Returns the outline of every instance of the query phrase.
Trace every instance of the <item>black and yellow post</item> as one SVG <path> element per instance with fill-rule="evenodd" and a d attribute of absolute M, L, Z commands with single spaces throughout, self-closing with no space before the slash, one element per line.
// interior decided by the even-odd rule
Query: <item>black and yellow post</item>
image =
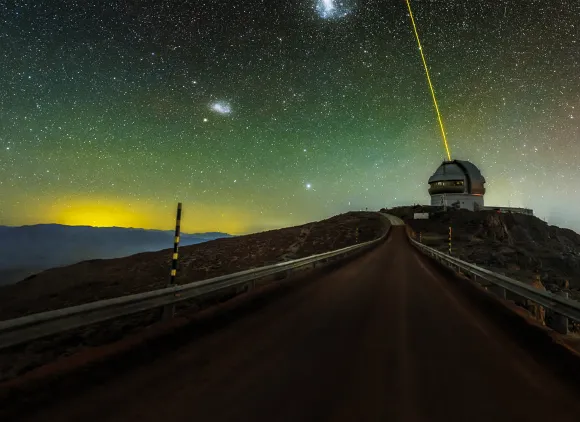
<path fill-rule="evenodd" d="M 450 225 L 449 229 L 448 244 L 448 252 L 450 256 L 452 253 L 452 228 Z"/>
<path fill-rule="evenodd" d="M 174 238 L 174 246 L 173 251 L 171 268 L 170 275 L 170 279 L 167 287 L 174 286 L 177 271 L 178 255 L 180 236 L 181 217 L 182 211 L 182 203 L 178 203 L 176 219 L 175 233 Z M 173 318 L 175 306 L 173 305 L 168 305 L 163 308 L 163 319 Z"/>
<path fill-rule="evenodd" d="M 178 256 L 178 252 L 180 236 L 181 215 L 182 211 L 182 203 L 178 203 L 177 211 L 175 232 L 174 243 L 174 247 L 173 251 L 172 262 L 169 286 L 173 285 L 175 280 L 177 268 Z"/>

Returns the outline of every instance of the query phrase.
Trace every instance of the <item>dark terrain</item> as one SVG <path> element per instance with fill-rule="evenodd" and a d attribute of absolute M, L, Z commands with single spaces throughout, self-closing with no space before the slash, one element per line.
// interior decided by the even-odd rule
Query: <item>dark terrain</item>
<path fill-rule="evenodd" d="M 580 413 L 577 388 L 565 381 L 578 373 L 578 360 L 570 357 L 565 363 L 560 354 L 542 355 L 539 350 L 562 350 L 542 330 L 502 306 L 430 260 L 410 245 L 403 227 L 393 227 L 389 238 L 371 251 L 331 271 L 307 273 L 303 279 L 269 285 L 270 290 L 252 293 L 222 305 L 222 311 L 206 322 L 216 321 L 213 330 L 195 322 L 161 341 L 145 345 L 138 352 L 101 368 L 96 383 L 84 373 L 77 377 L 77 383 L 57 393 L 44 392 L 50 399 L 43 405 L 24 405 L 11 414 L 24 421 L 144 422 L 173 421 L 294 421 L 495 422 L 578 422 Z M 32 397 L 22 392 L 0 406 L 0 414 Z M 565 373 L 553 371 L 560 363 L 568 364 Z"/>
<path fill-rule="evenodd" d="M 576 291 L 580 289 L 580 235 L 571 230 L 550 225 L 536 217 L 518 214 L 505 214 L 492 211 L 473 212 L 465 210 L 456 210 L 440 213 L 435 207 L 418 206 L 414 207 L 398 207 L 387 211 L 401 218 L 410 226 L 417 235 L 422 234 L 423 243 L 445 252 L 448 248 L 448 228 L 452 226 L 452 253 L 459 258 L 469 262 L 529 283 L 540 281 L 547 289 L 555 291 L 562 289 Z M 413 220 L 414 212 L 431 212 L 430 220 Z"/>
<path fill-rule="evenodd" d="M 376 213 L 352 212 L 317 222 L 294 227 L 237 237 L 219 239 L 195 245 L 180 248 L 177 284 L 183 284 L 337 249 L 376 238 L 383 234 L 388 222 Z M 48 270 L 16 284 L 0 288 L 0 321 L 35 313 L 166 287 L 169 277 L 172 248 L 162 251 L 139 254 L 123 258 L 104 260 L 91 260 L 65 267 Z M 155 310 L 95 325 L 9 349 L 0 355 L 0 380 L 20 375 L 45 363 L 88 347 L 109 343 L 157 321 L 159 316 Z M 213 304 L 185 303 L 177 310 L 208 306 Z"/>

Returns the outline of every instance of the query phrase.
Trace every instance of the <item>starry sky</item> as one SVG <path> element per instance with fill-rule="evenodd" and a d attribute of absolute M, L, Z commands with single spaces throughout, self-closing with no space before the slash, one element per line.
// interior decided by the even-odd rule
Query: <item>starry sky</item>
<path fill-rule="evenodd" d="M 429 202 L 427 180 L 444 158 L 439 129 L 404 0 L 194 0 L 102 0 L 5 0 L 0 3 L 0 225 L 50 223 L 171 229 L 177 201 L 183 202 L 183 231 L 221 231 L 240 234 L 308 222 L 351 210 Z M 580 0 L 540 1 L 413 0 L 412 5 L 454 158 L 470 160 L 479 166 L 487 180 L 486 205 L 526 206 L 551 223 L 580 229 Z"/>

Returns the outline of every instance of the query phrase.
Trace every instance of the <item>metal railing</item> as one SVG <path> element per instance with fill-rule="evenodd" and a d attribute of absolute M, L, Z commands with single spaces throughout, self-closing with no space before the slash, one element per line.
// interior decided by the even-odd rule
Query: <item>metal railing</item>
<path fill-rule="evenodd" d="M 538 304 L 558 315 L 575 321 L 580 322 L 580 302 L 567 298 L 567 295 L 563 296 L 543 290 L 538 289 L 532 286 L 501 274 L 496 273 L 461 260 L 418 242 L 410 237 L 412 244 L 424 253 L 432 257 L 444 265 L 448 266 L 452 269 L 456 269 L 470 276 L 475 280 L 483 280 L 497 287 L 496 292 L 499 296 L 505 298 L 505 291 L 508 291 Z M 567 320 L 562 324 L 565 328 L 559 327 L 555 327 L 558 331 L 567 332 Z"/>
<path fill-rule="evenodd" d="M 389 225 L 384 234 L 377 239 L 329 252 L 258 268 L 248 270 L 182 285 L 174 286 L 138 294 L 129 295 L 46 312 L 39 313 L 10 320 L 0 321 L 0 349 L 104 321 L 174 304 L 190 299 L 201 298 L 208 295 L 243 287 L 248 285 L 252 287 L 255 281 L 270 276 L 302 269 L 333 259 L 341 258 L 372 247 L 384 240 L 390 231 Z"/>

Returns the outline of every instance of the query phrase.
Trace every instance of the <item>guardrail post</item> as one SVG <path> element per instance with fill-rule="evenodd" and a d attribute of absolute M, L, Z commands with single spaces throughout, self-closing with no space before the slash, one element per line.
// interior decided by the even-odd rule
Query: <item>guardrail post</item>
<path fill-rule="evenodd" d="M 553 324 L 552 328 L 556 331 L 562 334 L 569 334 L 568 318 L 562 315 L 554 313 L 553 318 Z M 565 298 L 568 298 L 568 293 L 563 291 L 556 292 L 556 294 Z"/>
<path fill-rule="evenodd" d="M 488 290 L 490 291 L 502 299 L 506 299 L 506 289 L 503 287 L 498 285 L 492 284 L 489 287 L 488 285 Z"/>

